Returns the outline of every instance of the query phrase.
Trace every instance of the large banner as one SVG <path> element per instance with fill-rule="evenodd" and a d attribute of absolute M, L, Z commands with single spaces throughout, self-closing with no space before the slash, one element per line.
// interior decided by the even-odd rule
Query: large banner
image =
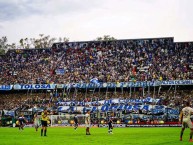
<path fill-rule="evenodd" d="M 113 127 L 120 128 L 125 128 L 126 126 L 126 124 L 113 124 Z M 108 124 L 99 124 L 99 127 L 103 128 L 107 128 L 108 126 Z"/>
<path fill-rule="evenodd" d="M 181 127 L 181 124 L 113 124 L 113 127 L 123 128 L 126 127 Z M 108 127 L 108 124 L 100 124 L 99 127 L 103 127 L 104 128 Z"/>
<path fill-rule="evenodd" d="M 193 80 L 171 80 L 167 81 L 163 81 L 162 80 L 161 85 L 193 85 Z"/>
<path fill-rule="evenodd" d="M 0 90 L 11 90 L 13 87 L 13 85 L 0 85 Z"/>
<path fill-rule="evenodd" d="M 122 88 L 139 87 L 157 86 L 168 85 L 193 85 L 193 80 L 170 80 L 168 81 L 145 81 L 129 82 L 112 83 L 78 83 L 64 84 L 64 88 L 70 89 L 71 88 Z"/>
<path fill-rule="evenodd" d="M 16 90 L 20 90 L 37 89 L 53 89 L 58 88 L 62 89 L 64 88 L 68 89 L 75 88 L 84 88 L 82 89 L 89 88 L 123 88 L 140 87 L 151 87 L 155 86 L 178 85 L 193 85 L 193 80 L 171 80 L 167 81 L 145 81 L 129 82 L 111 83 L 96 83 L 90 82 L 92 83 L 78 83 L 60 84 L 25 84 L 7 85 L 0 85 L 0 90 L 10 90 L 13 88 Z"/>
<path fill-rule="evenodd" d="M 21 90 L 36 89 L 55 89 L 56 85 L 57 84 L 26 84 L 22 85 L 16 84 L 15 86 L 14 84 L 14 89 L 17 90 Z"/>
<path fill-rule="evenodd" d="M 181 124 L 128 124 L 130 125 L 126 125 L 126 127 L 181 127 Z"/>

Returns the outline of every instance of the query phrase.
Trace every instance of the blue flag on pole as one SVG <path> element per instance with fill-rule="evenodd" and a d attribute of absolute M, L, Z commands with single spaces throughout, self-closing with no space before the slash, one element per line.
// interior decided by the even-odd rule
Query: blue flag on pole
<path fill-rule="evenodd" d="M 90 83 L 96 84 L 98 87 L 100 84 L 98 78 L 94 78 L 90 80 Z"/>

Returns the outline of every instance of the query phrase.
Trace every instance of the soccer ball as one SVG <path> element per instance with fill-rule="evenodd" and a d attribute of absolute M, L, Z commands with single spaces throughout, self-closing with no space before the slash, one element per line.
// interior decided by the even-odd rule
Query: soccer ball
<path fill-rule="evenodd" d="M 163 124 L 164 124 L 164 121 L 161 121 L 158 123 Z"/>
<path fill-rule="evenodd" d="M 74 124 L 74 121 L 72 120 L 71 119 L 70 124 Z"/>
<path fill-rule="evenodd" d="M 132 124 L 133 122 L 132 121 L 128 121 L 128 124 Z"/>
<path fill-rule="evenodd" d="M 16 125 L 19 125 L 19 121 L 16 121 Z"/>

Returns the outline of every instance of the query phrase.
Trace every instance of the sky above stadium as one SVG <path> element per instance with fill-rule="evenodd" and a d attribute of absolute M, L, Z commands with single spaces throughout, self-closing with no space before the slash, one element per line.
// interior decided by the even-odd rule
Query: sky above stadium
<path fill-rule="evenodd" d="M 70 41 L 88 41 L 104 35 L 110 35 L 118 39 L 152 38 L 157 37 L 174 37 L 174 41 L 193 41 L 193 0 L 0 0 L 0 37 L 7 36 L 10 43 L 18 43 L 21 38 L 37 38 L 41 34 L 49 35 L 52 37 L 66 37 L 70 38 Z"/>

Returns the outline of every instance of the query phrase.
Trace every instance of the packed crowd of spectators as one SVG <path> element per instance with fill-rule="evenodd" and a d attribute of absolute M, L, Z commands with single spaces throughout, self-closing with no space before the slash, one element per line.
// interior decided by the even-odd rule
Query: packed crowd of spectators
<path fill-rule="evenodd" d="M 70 83 L 81 83 L 83 82 L 88 83 L 93 78 L 97 78 L 101 82 L 127 82 L 131 80 L 141 81 L 164 80 L 176 80 L 193 79 L 193 74 L 191 66 L 193 65 L 193 43 L 173 43 L 173 38 L 163 38 L 159 39 L 133 40 L 100 41 L 86 42 L 71 42 L 54 44 L 52 48 L 48 49 L 9 50 L 5 56 L 0 56 L 0 85 L 13 84 L 29 84 Z M 63 71 L 58 73 L 58 70 L 62 70 Z"/>
<path fill-rule="evenodd" d="M 38 94 L 32 94 L 32 95 L 24 93 L 7 93 L 5 94 L 1 94 L 0 97 L 1 97 L 0 104 L 0 110 L 4 109 L 7 110 L 11 110 L 24 109 L 28 110 L 26 109 L 33 108 L 36 104 L 36 103 L 40 105 L 39 107 L 41 107 L 41 105 L 44 100 L 44 95 L 40 94 L 36 95 Z"/>
<path fill-rule="evenodd" d="M 50 114 L 54 114 L 57 115 L 58 113 L 57 108 L 60 106 L 70 106 L 74 107 L 77 106 L 88 107 L 95 106 L 95 107 L 99 106 L 103 106 L 104 105 L 99 103 L 95 104 L 90 105 L 92 106 L 85 105 L 89 102 L 99 101 L 103 100 L 107 100 L 115 98 L 122 99 L 144 99 L 150 96 L 153 96 L 154 91 L 150 91 L 149 95 L 147 91 L 143 97 L 141 91 L 132 92 L 131 97 L 130 95 L 127 91 L 119 92 L 121 91 L 116 92 L 112 91 L 104 92 L 86 92 L 88 93 L 83 92 L 79 92 L 75 93 L 73 91 L 69 93 L 65 92 L 57 92 L 57 96 L 55 92 L 20 92 L 4 93 L 0 94 L 0 121 L 2 116 L 2 112 L 6 112 L 3 114 L 7 117 L 12 116 L 6 114 L 7 111 L 13 111 L 17 114 L 17 110 L 23 111 L 27 111 L 32 110 L 33 112 L 37 112 L 42 111 L 45 107 L 49 110 Z M 162 100 L 158 103 L 160 104 L 151 103 L 147 104 L 150 106 L 155 105 L 163 105 L 169 107 L 167 108 L 171 108 L 179 110 L 184 106 L 184 101 L 192 101 L 192 98 L 193 90 L 180 90 L 180 89 L 176 91 L 174 90 L 164 90 L 160 92 L 159 97 L 156 91 L 155 99 L 158 99 Z M 138 115 L 144 114 L 147 115 L 147 112 L 142 111 L 141 113 L 139 109 L 137 114 L 135 109 L 129 113 L 133 113 L 135 117 Z M 75 103 L 69 104 L 62 104 L 65 102 L 85 102 L 84 105 L 80 103 L 74 104 Z M 133 102 L 127 102 L 129 103 L 124 103 L 124 105 L 137 105 Z M 97 123 L 98 120 L 94 119 L 92 119 L 92 123 Z M 76 111 L 71 113 L 81 113 L 81 111 L 79 110 L 74 110 Z M 30 116 L 27 120 L 32 122 L 32 115 L 30 118 Z M 122 105 L 118 103 L 119 104 L 110 104 L 113 105 Z M 128 116 L 128 111 L 125 115 L 126 117 Z M 173 120 L 169 117 L 168 115 L 168 119 Z M 133 123 L 135 119 L 137 118 L 133 118 Z M 141 104 L 144 105 L 148 105 L 146 104 Z M 120 118 L 123 119 L 125 118 Z"/>
<path fill-rule="evenodd" d="M 127 91 L 123 91 L 125 92 L 98 92 L 92 93 L 94 92 L 89 92 L 85 94 L 85 92 L 80 92 L 76 93 L 72 92 L 68 94 L 64 92 L 57 93 L 57 95 L 53 94 L 52 92 L 48 93 L 43 92 L 41 93 L 9 93 L 1 94 L 0 97 L 1 97 L 0 102 L 0 110 L 18 110 L 16 109 L 27 110 L 33 108 L 44 108 L 44 107 L 48 108 L 52 107 L 57 108 L 58 106 L 62 106 L 65 105 L 59 102 L 85 102 L 83 103 L 90 102 L 99 101 L 103 100 L 107 100 L 116 98 L 121 99 L 144 99 L 148 97 L 152 97 L 154 92 L 150 92 L 150 94 L 146 93 L 145 93 L 144 97 L 140 91 L 133 92 L 131 96 L 130 95 Z M 165 91 L 161 91 L 159 95 L 156 93 L 154 97 L 156 99 L 160 99 L 160 102 L 156 105 L 163 105 L 174 108 L 177 107 L 182 107 L 185 100 L 186 101 L 192 101 L 192 97 L 193 91 L 191 90 L 179 90 L 175 92 L 174 90 L 170 91 L 166 90 Z M 133 102 L 128 102 L 128 105 L 135 105 L 135 103 Z M 100 104 L 92 104 L 92 106 L 101 106 L 102 104 L 98 103 Z M 83 104 L 78 103 L 77 106 L 82 106 Z M 67 104 L 70 105 L 76 105 L 74 104 Z M 151 104 L 155 106 L 155 103 Z"/>

